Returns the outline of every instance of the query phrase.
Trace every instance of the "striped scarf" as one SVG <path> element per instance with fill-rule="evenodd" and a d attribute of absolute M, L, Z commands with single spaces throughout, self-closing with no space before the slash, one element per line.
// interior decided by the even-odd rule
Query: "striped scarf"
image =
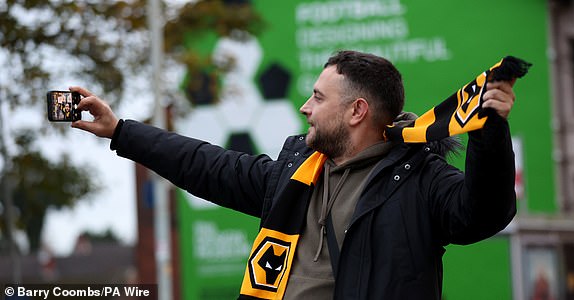
<path fill-rule="evenodd" d="M 322 172 L 326 156 L 315 151 L 294 173 L 283 192 L 279 195 L 255 240 L 248 260 L 240 293 L 239 299 L 282 299 L 286 288 L 294 257 L 296 247 L 306 219 L 306 212 L 314 187 Z M 488 116 L 482 109 L 482 98 L 488 82 L 499 81 L 508 81 L 524 76 L 531 65 L 514 57 L 508 56 L 459 90 L 441 103 L 418 118 L 411 125 L 389 126 L 386 130 L 385 138 L 410 143 L 420 143 L 439 140 L 449 136 L 463 133 L 482 128 Z"/>
<path fill-rule="evenodd" d="M 488 109 L 482 110 L 483 96 L 487 89 L 487 83 L 497 81 L 510 81 L 514 79 L 523 77 L 527 72 L 531 64 L 512 56 L 507 56 L 488 70 L 480 74 L 473 80 L 461 88 L 441 103 L 428 111 L 416 119 L 414 123 L 404 126 L 388 126 L 385 132 L 385 136 L 386 140 L 403 141 L 409 143 L 425 143 L 429 141 L 438 141 L 450 136 L 456 135 L 479 129 L 483 127 L 488 117 Z"/>

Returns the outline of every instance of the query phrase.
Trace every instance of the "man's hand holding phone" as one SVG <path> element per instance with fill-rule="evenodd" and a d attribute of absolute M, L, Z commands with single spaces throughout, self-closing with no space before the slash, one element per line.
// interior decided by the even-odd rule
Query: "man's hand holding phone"
<path fill-rule="evenodd" d="M 78 93 L 83 97 L 78 104 L 76 109 L 79 111 L 87 111 L 92 115 L 94 119 L 93 121 L 79 120 L 72 122 L 71 127 L 78 128 L 90 132 L 100 137 L 112 138 L 115 129 L 119 120 L 115 115 L 108 104 L 87 90 L 81 87 L 73 86 L 75 87 L 70 87 L 70 91 Z"/>

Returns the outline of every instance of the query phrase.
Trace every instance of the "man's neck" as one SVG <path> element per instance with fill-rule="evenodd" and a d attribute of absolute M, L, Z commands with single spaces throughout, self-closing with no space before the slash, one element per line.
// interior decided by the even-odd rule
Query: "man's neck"
<path fill-rule="evenodd" d="M 360 134 L 362 135 L 354 134 L 356 135 L 350 134 L 350 142 L 345 152 L 341 155 L 337 157 L 332 157 L 333 162 L 338 166 L 346 162 L 354 157 L 359 153 L 375 144 L 383 141 L 383 137 L 375 133 L 369 134 Z"/>

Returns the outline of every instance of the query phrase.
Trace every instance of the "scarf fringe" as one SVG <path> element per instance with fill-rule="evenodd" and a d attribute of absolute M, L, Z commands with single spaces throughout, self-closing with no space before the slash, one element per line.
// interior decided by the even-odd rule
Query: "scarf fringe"
<path fill-rule="evenodd" d="M 516 57 L 512 56 L 506 56 L 499 67 L 493 69 L 489 77 L 489 81 L 510 81 L 516 78 L 521 78 L 527 74 L 529 69 L 532 65 L 532 64 Z"/>

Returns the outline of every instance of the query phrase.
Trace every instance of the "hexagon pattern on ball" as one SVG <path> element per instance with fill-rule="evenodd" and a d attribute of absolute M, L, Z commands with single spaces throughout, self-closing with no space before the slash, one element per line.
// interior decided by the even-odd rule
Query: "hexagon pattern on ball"
<path fill-rule="evenodd" d="M 183 117 L 176 120 L 175 124 L 177 129 L 181 134 L 205 140 L 211 143 L 244 151 L 251 154 L 264 153 L 276 159 L 286 136 L 300 133 L 302 125 L 296 109 L 287 96 L 291 82 L 291 75 L 287 69 L 275 62 L 266 67 L 256 79 L 255 75 L 262 61 L 263 53 L 258 41 L 255 37 L 250 36 L 246 39 L 241 41 L 226 37 L 221 38 L 216 42 L 212 56 L 213 60 L 216 64 L 225 65 L 228 70 L 220 79 L 221 83 L 220 99 L 216 101 L 211 101 L 205 97 L 209 82 L 197 93 L 205 99 L 201 104 L 197 103 L 192 112 Z M 214 206 L 185 192 L 191 206 L 197 208 L 209 208 Z M 258 81 L 261 91 L 257 87 L 256 81 Z"/>

